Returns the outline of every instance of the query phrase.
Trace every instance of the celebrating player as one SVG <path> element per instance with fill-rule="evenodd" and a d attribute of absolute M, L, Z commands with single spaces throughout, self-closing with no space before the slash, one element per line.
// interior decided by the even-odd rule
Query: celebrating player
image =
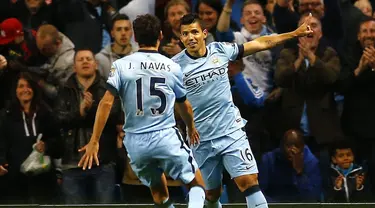
<path fill-rule="evenodd" d="M 243 44 L 213 42 L 206 47 L 205 42 L 207 32 L 196 15 L 189 14 L 180 19 L 181 24 L 180 29 L 181 34 L 180 38 L 186 49 L 172 58 L 177 63 L 181 66 L 184 76 L 184 84 L 187 91 L 187 98 L 191 103 L 193 107 L 195 124 L 201 136 L 200 143 L 196 145 L 191 144 L 194 155 L 201 171 L 207 189 L 206 196 L 208 207 L 221 207 L 219 200 L 221 193 L 222 172 L 224 167 L 235 181 L 239 189 L 245 194 L 248 207 L 264 208 L 268 207 L 266 200 L 259 188 L 257 177 L 258 170 L 245 133 L 242 129 L 245 124 L 237 107 L 233 104 L 229 80 L 227 74 L 229 61 L 235 60 L 262 50 L 268 49 L 295 37 L 305 36 L 313 32 L 308 25 L 310 18 L 295 31 L 278 35 L 264 36 Z M 260 99 L 255 94 L 253 100 Z"/>
<path fill-rule="evenodd" d="M 94 126 L 93 134 L 89 143 L 79 151 L 86 151 L 78 166 L 91 168 L 93 159 L 98 166 L 97 154 L 99 146 L 99 139 L 113 102 L 115 95 L 119 95 L 126 109 L 124 130 L 126 134 L 124 141 L 130 160 L 131 167 L 143 184 L 150 187 L 155 204 L 161 207 L 173 207 L 170 201 L 164 172 L 174 179 L 179 179 L 190 187 L 189 198 L 189 208 L 203 208 L 205 196 L 203 179 L 189 148 L 185 144 L 178 130 L 175 128 L 174 105 L 188 127 L 188 134 L 192 143 L 199 142 L 199 136 L 194 124 L 191 105 L 186 99 L 186 91 L 182 83 L 182 73 L 179 65 L 166 57 L 158 53 L 158 47 L 162 38 L 160 21 L 152 15 L 141 15 L 133 23 L 135 38 L 140 47 L 139 51 L 114 62 L 107 82 L 108 89 L 99 105 Z"/>

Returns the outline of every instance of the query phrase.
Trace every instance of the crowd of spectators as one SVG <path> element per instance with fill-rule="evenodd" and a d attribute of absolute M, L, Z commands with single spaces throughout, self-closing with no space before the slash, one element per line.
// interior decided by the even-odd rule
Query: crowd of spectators
<path fill-rule="evenodd" d="M 247 122 L 246 132 L 259 168 L 259 184 L 268 202 L 375 202 L 375 130 L 375 66 L 375 14 L 372 9 L 375 4 L 373 0 L 30 0 L 1 0 L 0 5 L 0 184 L 0 204 L 15 203 L 52 204 L 115 203 L 152 202 L 147 187 L 124 184 L 123 179 L 127 161 L 126 150 L 122 142 L 125 132 L 121 131 L 124 121 L 120 99 L 116 100 L 100 141 L 100 165 L 89 170 L 82 170 L 76 166 L 82 154 L 79 150 L 89 141 L 99 102 L 106 90 L 106 82 L 113 62 L 137 51 L 139 47 L 133 37 L 132 22 L 138 14 L 155 14 L 164 24 L 159 53 L 171 58 L 185 48 L 179 39 L 179 21 L 182 16 L 191 12 L 197 13 L 208 32 L 206 44 L 217 41 L 241 44 L 261 36 L 290 32 L 302 24 L 309 13 L 313 16 L 310 25 L 314 33 L 230 63 L 228 75 L 231 81 L 233 100 Z M 21 165 L 34 149 L 51 157 L 52 168 L 40 174 L 26 174 L 20 171 Z M 255 105 L 248 99 L 244 79 L 252 79 L 252 85 L 267 94 L 266 99 Z M 223 181 L 227 202 L 243 202 L 244 198 L 230 179 L 226 176 Z M 183 202 L 186 194 L 184 187 L 173 187 L 170 194 L 173 200 Z M 176 114 L 177 125 L 183 133 L 185 126 Z"/>

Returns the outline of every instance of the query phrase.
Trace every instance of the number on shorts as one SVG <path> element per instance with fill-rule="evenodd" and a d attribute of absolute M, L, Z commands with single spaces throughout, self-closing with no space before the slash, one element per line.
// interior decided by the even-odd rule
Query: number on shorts
<path fill-rule="evenodd" d="M 253 159 L 253 154 L 252 156 L 251 152 L 249 148 L 244 149 L 246 150 L 241 150 L 240 152 L 241 156 L 244 161 L 246 160 L 248 161 L 252 161 Z"/>
<path fill-rule="evenodd" d="M 154 115 L 158 115 L 163 114 L 166 109 L 167 98 L 163 91 L 157 88 L 156 84 L 165 84 L 166 81 L 165 78 L 157 77 L 151 77 L 150 80 L 150 88 L 149 90 L 150 96 L 154 96 L 159 97 L 161 102 L 160 107 L 156 108 L 152 108 L 150 109 L 152 114 Z M 138 116 L 143 116 L 143 99 L 142 78 L 138 79 L 136 82 L 137 88 L 136 86 L 137 92 L 136 100 L 137 106 L 137 111 L 136 111 Z"/>

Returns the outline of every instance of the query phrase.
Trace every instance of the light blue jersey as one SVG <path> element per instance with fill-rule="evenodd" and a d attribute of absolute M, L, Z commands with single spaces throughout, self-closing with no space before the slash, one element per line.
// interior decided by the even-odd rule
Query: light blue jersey
<path fill-rule="evenodd" d="M 233 103 L 229 79 L 227 74 L 228 70 L 228 62 L 242 57 L 244 49 L 242 45 L 238 45 L 234 43 L 226 43 L 214 42 L 206 46 L 207 51 L 204 57 L 196 58 L 192 57 L 187 53 L 186 49 L 181 52 L 171 59 L 180 65 L 184 75 L 183 82 L 187 92 L 187 99 L 190 101 L 193 108 L 195 124 L 202 141 L 206 141 L 218 138 L 229 134 L 243 127 L 246 121 L 243 120 L 238 109 Z"/>
<path fill-rule="evenodd" d="M 186 100 L 186 92 L 182 82 L 182 73 L 179 65 L 175 63 L 170 59 L 154 51 L 150 51 L 140 50 L 140 51 L 125 57 L 114 62 L 108 79 L 109 89 L 112 93 L 118 93 L 122 101 L 125 114 L 125 120 L 124 131 L 128 133 L 145 133 L 170 128 L 175 126 L 174 109 L 175 100 L 182 101 Z"/>

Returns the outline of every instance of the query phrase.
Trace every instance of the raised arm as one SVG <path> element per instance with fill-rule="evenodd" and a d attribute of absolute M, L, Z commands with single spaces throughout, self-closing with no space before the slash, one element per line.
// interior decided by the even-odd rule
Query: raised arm
<path fill-rule="evenodd" d="M 284 33 L 277 35 L 262 36 L 251 41 L 244 43 L 244 56 L 246 56 L 250 55 L 259 51 L 266 50 L 274 47 L 285 42 L 286 41 L 292 39 L 296 37 L 300 37 L 305 36 L 312 33 L 313 32 L 310 27 L 309 24 L 311 20 L 311 15 L 310 13 L 310 17 L 306 18 L 306 20 L 300 27 L 293 31 L 292 32 Z"/>
<path fill-rule="evenodd" d="M 177 111 L 181 116 L 181 117 L 188 128 L 188 135 L 190 139 L 190 145 L 195 145 L 199 143 L 199 135 L 195 127 L 194 120 L 193 112 L 192 107 L 189 101 L 187 100 L 182 101 L 184 102 L 176 102 L 175 105 Z"/>
<path fill-rule="evenodd" d="M 227 32 L 230 28 L 230 22 L 232 10 L 232 7 L 234 3 L 234 0 L 227 0 L 222 11 L 218 20 L 217 27 L 217 31 L 220 32 Z"/>
<path fill-rule="evenodd" d="M 115 97 L 110 91 L 106 91 L 106 92 L 100 102 L 97 109 L 93 132 L 93 133 L 90 140 L 88 144 L 79 150 L 79 152 L 85 151 L 85 154 L 84 154 L 79 162 L 78 166 L 83 168 L 83 170 L 85 170 L 87 166 L 89 170 L 90 168 L 91 170 L 92 164 L 94 158 L 96 165 L 99 165 L 98 155 L 99 145 L 99 141 L 104 128 L 109 116 Z"/>

